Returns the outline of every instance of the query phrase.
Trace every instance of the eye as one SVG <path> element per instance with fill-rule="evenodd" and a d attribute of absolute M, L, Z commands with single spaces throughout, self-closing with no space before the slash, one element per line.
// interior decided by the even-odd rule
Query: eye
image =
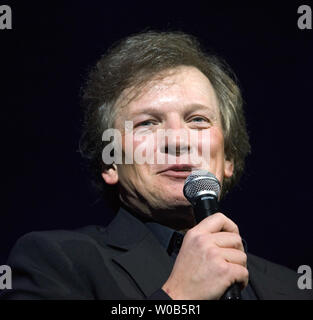
<path fill-rule="evenodd" d="M 210 119 L 204 116 L 194 115 L 194 116 L 189 118 L 188 123 L 189 121 L 190 128 L 198 130 L 207 129 L 212 125 L 210 124 L 212 124 Z"/>
<path fill-rule="evenodd" d="M 207 118 L 203 116 L 195 116 L 191 118 L 190 121 L 191 122 L 193 123 L 206 124 L 210 123 L 210 120 Z"/>
<path fill-rule="evenodd" d="M 200 116 L 196 117 L 195 117 L 191 119 L 193 122 L 207 122 L 208 120 L 202 117 L 198 117 Z"/>
<path fill-rule="evenodd" d="M 156 121 L 150 120 L 146 120 L 144 121 L 143 121 L 137 124 L 136 126 L 141 126 L 145 127 L 150 126 L 156 123 L 154 122 Z"/>

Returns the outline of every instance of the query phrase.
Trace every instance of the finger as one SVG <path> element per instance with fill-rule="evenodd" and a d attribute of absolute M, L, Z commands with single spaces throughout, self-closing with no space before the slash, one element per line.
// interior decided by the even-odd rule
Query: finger
<path fill-rule="evenodd" d="M 214 242 L 218 247 L 223 248 L 231 248 L 238 249 L 244 252 L 244 248 L 243 244 L 242 239 L 239 234 L 235 233 L 227 232 L 218 232 L 211 235 Z"/>
<path fill-rule="evenodd" d="M 247 286 L 249 281 L 249 273 L 247 268 L 243 266 L 238 264 L 234 264 L 229 262 L 230 263 L 228 263 L 231 269 L 231 275 L 232 273 L 231 279 L 232 277 L 232 282 L 230 285 L 236 282 L 241 284 L 243 288 Z"/>
<path fill-rule="evenodd" d="M 237 264 L 242 266 L 245 267 L 247 266 L 247 255 L 243 252 L 239 250 L 230 248 L 220 248 L 220 253 L 226 262 L 232 263 L 233 264 Z"/>
<path fill-rule="evenodd" d="M 196 227 L 197 228 L 199 232 L 208 232 L 213 233 L 223 231 L 229 232 L 233 232 L 239 234 L 239 230 L 237 225 L 230 219 L 225 216 L 224 214 L 220 213 L 216 213 L 202 220 Z"/>

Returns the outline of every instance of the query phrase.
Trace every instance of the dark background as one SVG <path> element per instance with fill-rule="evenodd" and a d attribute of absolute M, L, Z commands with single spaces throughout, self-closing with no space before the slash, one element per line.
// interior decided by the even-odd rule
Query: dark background
<path fill-rule="evenodd" d="M 46 1 L 42 2 L 24 1 L 17 2 L 0 1 L 0 4 L 11 4 L 13 16 L 13 30 L 0 30 L 0 56 L 1 168 L 0 265 L 5 263 L 10 250 L 18 238 L 25 233 L 37 230 L 60 229 L 72 229 L 89 224 L 107 224 L 112 217 L 104 202 L 100 201 L 92 189 L 77 150 L 82 116 L 79 105 L 79 92 L 89 69 L 112 43 L 120 38 L 145 29 L 170 30 L 179 30 L 196 35 L 205 47 L 214 51 L 228 62 L 238 76 L 243 92 L 246 113 L 252 148 L 252 153 L 247 160 L 247 169 L 239 187 L 230 194 L 223 204 L 223 212 L 228 215 L 239 225 L 242 237 L 246 239 L 250 252 L 294 269 L 303 264 L 313 265 L 313 219 L 312 215 L 313 179 L 312 131 L 313 125 L 313 31 L 297 29 L 297 9 L 300 4 L 312 4 L 307 1 L 281 4 L 263 3 L 248 5 L 239 3 L 215 5 L 213 1 L 178 3 L 147 2 L 144 6 L 135 2 L 111 1 Z"/>

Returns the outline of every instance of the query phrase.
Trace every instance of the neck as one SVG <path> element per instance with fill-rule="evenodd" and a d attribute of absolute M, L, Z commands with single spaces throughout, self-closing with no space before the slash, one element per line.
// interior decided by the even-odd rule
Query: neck
<path fill-rule="evenodd" d="M 160 209 L 156 208 L 148 208 L 145 210 L 131 204 L 126 203 L 121 199 L 122 206 L 133 215 L 139 219 L 144 222 L 155 222 L 166 226 L 178 231 L 186 232 L 189 229 L 196 225 L 193 210 L 191 206 L 183 206 L 172 208 L 165 209 L 163 208 Z"/>

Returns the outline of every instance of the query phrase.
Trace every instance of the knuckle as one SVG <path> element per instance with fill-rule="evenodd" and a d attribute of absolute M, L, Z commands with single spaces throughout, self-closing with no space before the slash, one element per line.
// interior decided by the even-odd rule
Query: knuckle
<path fill-rule="evenodd" d="M 225 261 L 221 261 L 218 265 L 218 272 L 220 276 L 224 276 L 230 273 L 230 268 L 231 268 L 229 264 Z"/>
<path fill-rule="evenodd" d="M 219 256 L 220 252 L 220 250 L 216 247 L 209 247 L 207 250 L 207 254 L 208 258 L 212 260 L 213 259 Z"/>
<path fill-rule="evenodd" d="M 242 240 L 241 236 L 239 234 L 235 233 L 234 236 L 234 247 L 238 249 L 242 248 L 243 247 Z"/>
<path fill-rule="evenodd" d="M 249 272 L 247 268 L 245 268 L 245 271 L 244 276 L 247 278 L 249 278 Z"/>
<path fill-rule="evenodd" d="M 234 233 L 239 234 L 239 228 L 237 224 L 233 221 L 227 217 L 227 216 L 220 212 L 217 213 L 213 215 L 216 216 L 217 219 L 222 219 L 220 220 L 226 221 L 226 220 L 232 224 L 232 228 Z"/>
<path fill-rule="evenodd" d="M 240 265 L 245 268 L 247 267 L 247 258 L 245 254 L 243 252 L 238 263 Z"/>
<path fill-rule="evenodd" d="M 215 217 L 219 219 L 225 219 L 226 217 L 223 213 L 219 212 L 218 212 L 214 214 Z"/>
<path fill-rule="evenodd" d="M 249 277 L 249 272 L 248 268 L 244 267 L 243 269 L 243 273 L 244 277 Z"/>
<path fill-rule="evenodd" d="M 248 272 L 247 268 L 244 268 L 243 272 L 242 273 L 242 280 L 245 286 L 248 284 L 249 280 L 249 270 Z"/>
<path fill-rule="evenodd" d="M 240 271 L 239 276 L 241 280 L 247 280 L 249 277 L 249 272 L 247 268 L 246 267 L 242 267 L 241 269 L 240 267 Z"/>
<path fill-rule="evenodd" d="M 242 266 L 245 267 L 246 267 L 247 263 L 247 256 L 244 252 L 240 251 L 238 251 L 238 261 L 237 263 Z"/>
<path fill-rule="evenodd" d="M 234 226 L 234 232 L 236 232 L 239 236 L 239 228 L 237 224 L 233 222 Z M 241 241 L 241 236 L 240 239 Z"/>
<path fill-rule="evenodd" d="M 247 256 L 244 252 L 243 254 L 243 260 L 245 267 L 247 264 Z"/>
<path fill-rule="evenodd" d="M 198 231 L 194 228 L 190 229 L 186 232 L 186 233 L 184 237 L 184 239 L 188 240 L 189 242 L 189 240 L 194 238 L 194 237 L 197 232 Z"/>
<path fill-rule="evenodd" d="M 191 230 L 188 231 L 185 236 L 186 240 L 191 242 L 195 245 L 200 246 L 204 242 L 203 239 L 203 235 L 196 230 L 191 229 Z"/>

